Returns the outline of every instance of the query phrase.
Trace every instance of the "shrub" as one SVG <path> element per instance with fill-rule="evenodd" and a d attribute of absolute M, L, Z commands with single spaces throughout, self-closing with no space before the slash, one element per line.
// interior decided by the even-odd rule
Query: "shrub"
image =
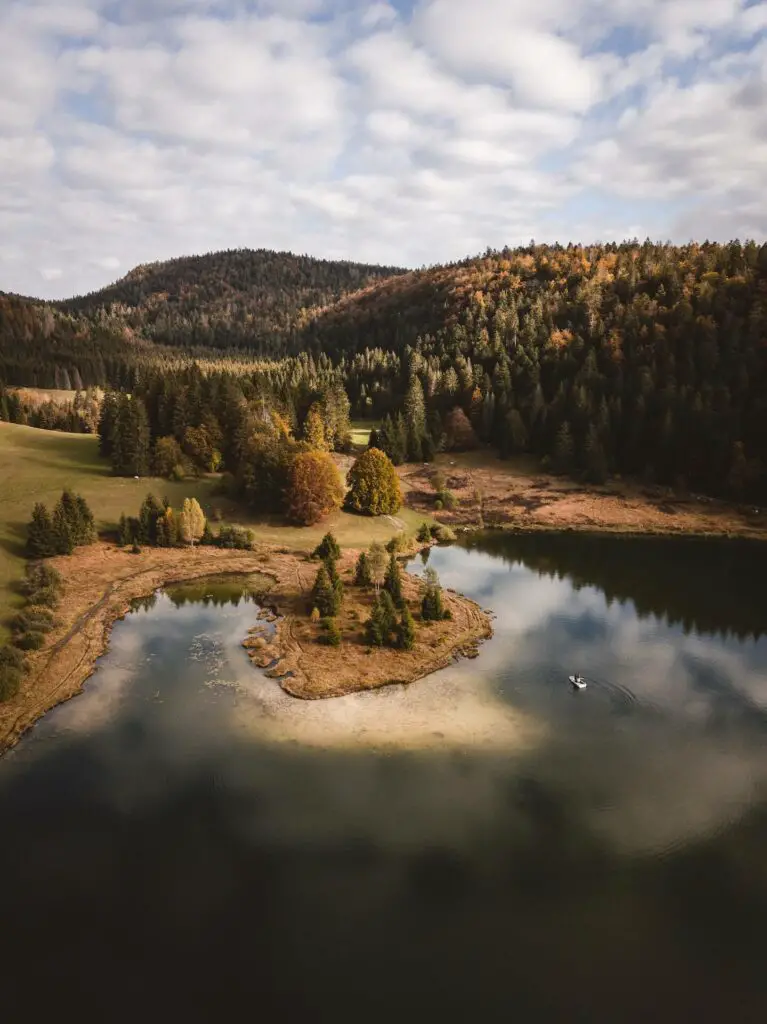
<path fill-rule="evenodd" d="M 255 536 L 252 530 L 240 528 L 232 526 L 227 526 L 220 529 L 213 542 L 217 546 L 221 548 L 251 550 Z"/>
<path fill-rule="evenodd" d="M 402 505 L 402 496 L 398 477 L 391 461 L 383 452 L 375 448 L 369 448 L 359 456 L 351 468 L 347 477 L 349 488 L 346 500 L 349 507 L 356 511 L 372 515 L 395 514 Z"/>
<path fill-rule="evenodd" d="M 417 535 L 418 542 L 424 543 L 428 543 L 431 539 L 432 534 L 431 529 L 427 523 L 423 522 L 419 528 Z"/>
<path fill-rule="evenodd" d="M 37 562 L 26 565 L 25 578 L 21 585 L 22 591 L 29 599 L 34 592 L 44 589 L 52 589 L 59 591 L 62 584 L 62 579 L 59 571 L 44 563 Z"/>
<path fill-rule="evenodd" d="M 386 544 L 386 551 L 391 554 L 403 551 L 407 546 L 407 538 L 403 532 L 399 532 L 392 537 Z"/>
<path fill-rule="evenodd" d="M 439 525 L 433 530 L 433 535 L 436 540 L 441 543 L 448 543 L 456 541 L 456 534 L 450 527 L 443 525 Z"/>
<path fill-rule="evenodd" d="M 12 665 L 0 662 L 0 702 L 6 701 L 15 696 L 18 692 L 21 684 L 22 676 L 22 671 Z"/>
<path fill-rule="evenodd" d="M 450 510 L 454 509 L 457 504 L 457 500 L 454 494 L 449 489 L 443 489 L 436 493 L 435 507 L 444 508 Z"/>
<path fill-rule="evenodd" d="M 438 511 L 442 510 L 444 506 L 443 507 L 443 502 L 439 499 L 438 498 L 435 502 L 435 509 Z"/>
<path fill-rule="evenodd" d="M 36 630 L 31 630 L 20 635 L 16 640 L 16 646 L 25 651 L 39 650 L 43 646 L 45 638 L 44 634 Z"/>
<path fill-rule="evenodd" d="M 58 588 L 46 587 L 32 592 L 28 596 L 29 602 L 34 604 L 53 608 L 57 607 L 60 597 L 60 593 Z"/>
<path fill-rule="evenodd" d="M 324 632 L 318 637 L 319 642 L 328 646 L 340 646 L 341 642 L 341 635 L 337 624 L 335 618 L 331 617 L 325 617 L 322 621 L 321 625 Z"/>
<path fill-rule="evenodd" d="M 23 653 L 16 647 L 11 645 L 7 645 L 0 648 L 0 667 L 8 667 L 17 669 L 21 671 L 25 668 L 25 659 Z"/>

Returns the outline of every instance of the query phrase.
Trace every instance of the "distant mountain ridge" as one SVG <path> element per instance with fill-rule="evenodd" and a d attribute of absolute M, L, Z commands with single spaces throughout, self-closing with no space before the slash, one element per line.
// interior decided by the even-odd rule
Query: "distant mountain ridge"
<path fill-rule="evenodd" d="M 223 349 L 244 347 L 260 355 L 280 355 L 290 348 L 290 341 L 317 311 L 332 305 L 342 297 L 408 271 L 401 268 L 320 259 L 267 250 L 237 249 L 137 266 L 117 282 L 93 293 L 49 304 L 58 311 L 116 327 L 123 325 L 144 338 L 165 345 Z"/>

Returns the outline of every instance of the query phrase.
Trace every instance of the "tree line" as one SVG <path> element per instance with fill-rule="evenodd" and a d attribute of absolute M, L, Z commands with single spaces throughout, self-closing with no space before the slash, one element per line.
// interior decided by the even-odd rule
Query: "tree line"
<path fill-rule="evenodd" d="M 204 350 L 202 376 L 227 380 L 251 402 L 256 391 L 284 418 L 303 428 L 313 389 L 332 380 L 346 392 L 353 415 L 385 420 L 382 446 L 392 458 L 429 458 L 433 451 L 489 443 L 503 456 L 532 452 L 554 470 L 598 483 L 613 473 L 630 474 L 649 481 L 751 500 L 767 499 L 767 245 L 736 241 L 726 244 L 660 245 L 649 241 L 589 246 L 531 246 L 495 251 L 448 266 L 388 277 L 326 305 L 304 310 L 298 332 L 261 354 L 241 348 L 242 361 L 234 365 L 222 351 Z M 192 372 L 167 346 L 127 344 L 124 322 L 98 316 L 89 308 L 42 310 L 7 296 L 0 300 L 0 376 L 16 384 L 24 376 L 78 371 L 83 383 L 106 383 L 135 395 L 160 365 L 174 376 Z M 205 290 L 199 287 L 194 301 L 205 308 Z"/>

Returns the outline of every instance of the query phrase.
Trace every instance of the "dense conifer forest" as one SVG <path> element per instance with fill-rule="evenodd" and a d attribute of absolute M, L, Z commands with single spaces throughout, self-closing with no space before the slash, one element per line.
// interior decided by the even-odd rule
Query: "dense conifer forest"
<path fill-rule="evenodd" d="M 150 445 L 172 433 L 181 445 L 186 427 L 200 428 L 205 412 L 220 422 L 223 466 L 235 475 L 243 473 L 228 409 L 246 407 L 256 423 L 276 416 L 303 442 L 313 447 L 308 411 L 331 388 L 346 391 L 353 416 L 385 420 L 375 442 L 394 460 L 430 458 L 436 450 L 488 443 L 504 455 L 533 452 L 556 470 L 598 482 L 617 472 L 651 481 L 754 500 L 767 497 L 767 247 L 754 243 L 663 245 L 648 242 L 583 247 L 535 246 L 495 251 L 456 264 L 413 272 L 330 263 L 267 253 L 228 253 L 140 268 L 107 290 L 54 306 L 0 295 L 0 376 L 6 383 L 79 388 L 106 384 L 138 396 L 146 404 Z M 161 390 L 185 396 L 162 399 L 182 409 L 159 425 Z M 343 446 L 340 436 L 322 439 L 326 448 Z M 201 369 L 188 369 L 193 357 Z"/>

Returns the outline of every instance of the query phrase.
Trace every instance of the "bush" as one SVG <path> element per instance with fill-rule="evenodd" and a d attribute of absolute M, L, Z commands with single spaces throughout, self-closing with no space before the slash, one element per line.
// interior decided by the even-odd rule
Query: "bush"
<path fill-rule="evenodd" d="M 435 502 L 435 509 L 440 512 L 443 508 L 443 502 L 439 499 L 438 498 Z"/>
<path fill-rule="evenodd" d="M 8 645 L 0 648 L 0 667 L 8 667 L 17 669 L 21 671 L 25 668 L 25 658 L 21 651 L 16 646 Z"/>
<path fill-rule="evenodd" d="M 456 534 L 450 527 L 443 525 L 438 525 L 433 531 L 432 535 L 439 543 L 449 543 L 456 540 Z"/>
<path fill-rule="evenodd" d="M 32 604 L 55 608 L 59 604 L 60 594 L 58 588 L 46 587 L 39 590 L 31 592 L 28 596 L 28 601 Z"/>
<path fill-rule="evenodd" d="M 25 575 L 25 579 L 22 583 L 21 588 L 22 592 L 28 597 L 34 592 L 43 589 L 50 588 L 60 590 L 62 583 L 61 574 L 52 567 L 42 562 L 36 562 L 27 564 Z"/>
<path fill-rule="evenodd" d="M 0 663 L 0 702 L 6 701 L 15 696 L 18 692 L 21 684 L 22 676 L 22 671 L 12 665 Z"/>
<path fill-rule="evenodd" d="M 22 633 L 32 630 L 43 632 L 48 632 L 53 628 L 54 620 L 52 611 L 45 607 L 32 607 L 16 614 L 11 621 L 11 628 L 14 633 Z"/>
<path fill-rule="evenodd" d="M 214 545 L 223 548 L 249 550 L 252 548 L 255 536 L 252 530 L 230 526 L 221 528 L 213 541 Z"/>
<path fill-rule="evenodd" d="M 457 504 L 457 500 L 454 494 L 446 488 L 436 493 L 435 507 L 444 508 L 450 510 L 454 509 Z"/>
<path fill-rule="evenodd" d="M 417 541 L 421 543 L 427 543 L 431 540 L 432 532 L 428 524 L 425 522 L 421 524 L 417 533 Z"/>
<path fill-rule="evenodd" d="M 386 551 L 391 554 L 395 554 L 404 550 L 407 546 L 407 538 L 403 532 L 400 532 L 390 539 L 386 545 Z"/>
<path fill-rule="evenodd" d="M 39 650 L 44 645 L 45 637 L 42 632 L 35 630 L 31 630 L 20 635 L 16 640 L 16 646 L 22 650 L 27 651 Z"/>
<path fill-rule="evenodd" d="M 341 635 L 334 617 L 327 617 L 322 620 L 321 625 L 324 632 L 319 636 L 318 641 L 324 645 L 338 647 L 341 643 Z"/>

